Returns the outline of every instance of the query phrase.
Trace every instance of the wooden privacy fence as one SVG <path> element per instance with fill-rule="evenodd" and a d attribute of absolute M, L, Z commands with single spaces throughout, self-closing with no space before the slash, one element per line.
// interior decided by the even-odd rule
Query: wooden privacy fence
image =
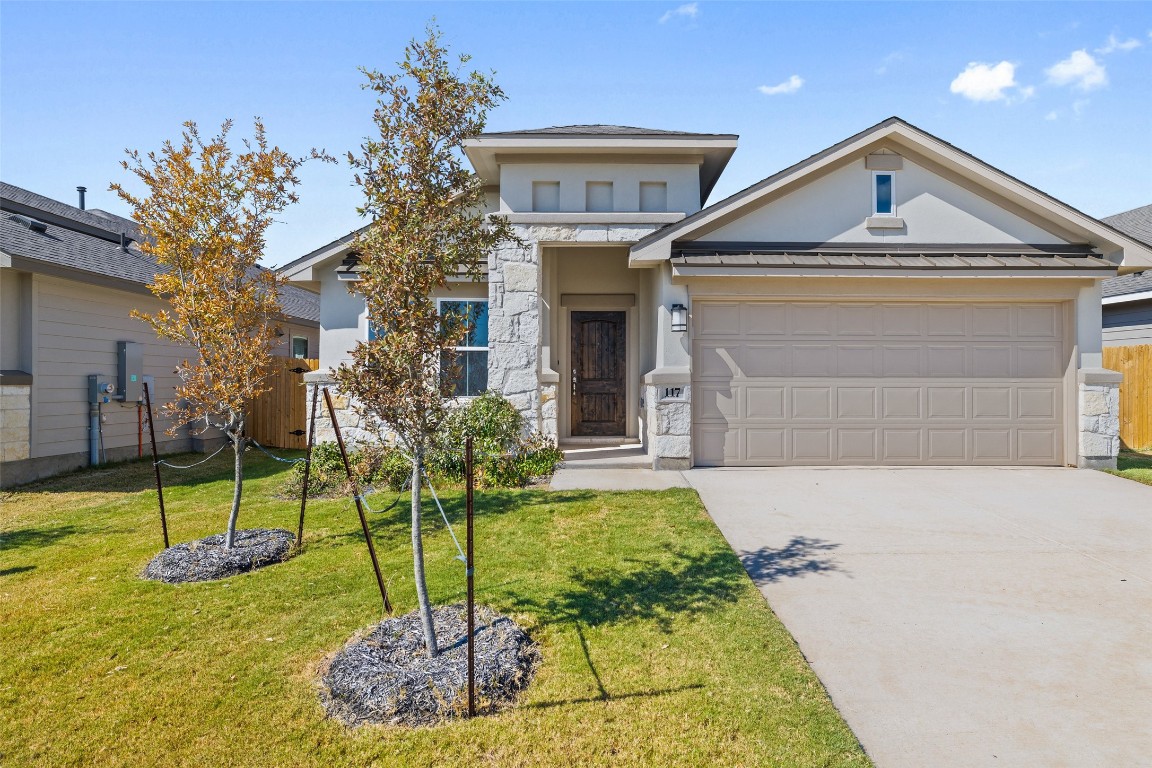
<path fill-rule="evenodd" d="M 1124 379 L 1120 389 L 1120 437 L 1125 446 L 1132 449 L 1140 449 L 1152 446 L 1152 345 L 1106 347 L 1103 350 L 1103 367 L 1123 373 Z"/>
<path fill-rule="evenodd" d="M 246 435 L 262 445 L 271 447 L 305 449 L 307 442 L 308 415 L 307 390 L 303 381 L 303 373 L 316 370 L 320 365 L 317 359 L 303 359 L 276 357 L 272 365 L 272 372 L 268 380 L 271 389 L 258 398 L 251 404 L 246 424 Z"/>

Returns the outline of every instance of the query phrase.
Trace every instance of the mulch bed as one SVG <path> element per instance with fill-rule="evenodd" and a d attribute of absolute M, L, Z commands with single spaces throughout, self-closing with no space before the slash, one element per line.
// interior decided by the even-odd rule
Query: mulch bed
<path fill-rule="evenodd" d="M 141 573 L 141 578 L 174 584 L 222 579 L 286 560 L 290 556 L 295 536 L 286 529 L 256 529 L 236 530 L 233 548 L 225 548 L 225 534 L 217 534 L 201 539 L 172 546 L 155 556 Z"/>
<path fill-rule="evenodd" d="M 414 726 L 429 725 L 467 715 L 467 616 L 464 606 L 459 604 L 433 609 L 440 654 L 434 658 L 427 657 L 418 611 L 386 620 L 354 638 L 332 657 L 320 675 L 320 698 L 329 715 L 351 726 L 373 723 Z M 487 607 L 476 607 L 475 674 L 477 712 L 492 712 L 510 704 L 530 683 L 541 657 L 538 647 L 516 623 Z"/>

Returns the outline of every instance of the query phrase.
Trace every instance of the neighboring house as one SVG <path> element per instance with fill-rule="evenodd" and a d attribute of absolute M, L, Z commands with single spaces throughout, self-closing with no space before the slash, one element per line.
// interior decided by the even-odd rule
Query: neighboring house
<path fill-rule="evenodd" d="M 5 487 L 88 465 L 93 446 L 110 460 L 135 457 L 142 447 L 136 400 L 101 403 L 95 445 L 91 442 L 88 374 L 99 374 L 102 381 L 118 384 L 118 342 L 139 342 L 143 374 L 153 380 L 153 408 L 173 398 L 176 365 L 190 353 L 189 348 L 158 339 L 150 326 L 129 316 L 132 309 L 154 312 L 166 306 L 147 289 L 156 272 L 156 263 L 137 248 L 138 230 L 132 221 L 100 211 L 77 208 L 8 184 L 0 184 L 0 428 L 0 485 Z M 293 285 L 282 292 L 284 340 L 279 353 L 315 357 L 319 339 L 319 301 L 317 295 Z M 172 438 L 162 430 L 170 424 L 157 418 L 157 435 L 162 452 L 190 449 L 194 442 L 185 430 Z"/>
<path fill-rule="evenodd" d="M 491 389 L 506 395 L 534 427 L 565 442 L 641 441 L 657 469 L 695 466 L 1004 464 L 1112 466 L 1117 452 L 1117 374 L 1101 369 L 1101 281 L 1152 265 L 1150 248 L 897 118 L 891 118 L 707 208 L 701 208 L 736 147 L 737 137 L 604 126 L 576 126 L 484 134 L 466 142 L 465 153 L 490 190 L 489 210 L 508 217 L 525 246 L 506 246 L 490 255 L 485 281 L 453 283 L 439 298 L 473 305 L 482 318 L 466 349 L 470 371 L 460 395 Z M 354 232 L 282 268 L 286 276 L 321 293 L 321 370 L 305 377 L 319 385 L 370 330 L 363 300 L 346 289 L 355 285 Z"/>
<path fill-rule="evenodd" d="M 1152 270 L 1126 275 L 1106 280 L 1103 285 L 1103 338 L 1105 346 L 1123 346 L 1152 344 Z M 1144 244 L 1152 244 L 1152 204 L 1101 219 L 1106 223 Z"/>

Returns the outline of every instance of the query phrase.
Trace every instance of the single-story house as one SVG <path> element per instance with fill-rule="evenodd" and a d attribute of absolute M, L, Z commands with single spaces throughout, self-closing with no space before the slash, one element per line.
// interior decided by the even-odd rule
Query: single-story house
<path fill-rule="evenodd" d="M 156 262 L 135 246 L 140 234 L 133 221 L 104 212 L 68 205 L 9 184 L 0 183 L 0 486 L 6 487 L 89 465 L 94 449 L 102 460 L 128 459 L 148 450 L 136 398 L 101 392 L 96 415 L 90 407 L 89 374 L 122 390 L 125 383 L 118 380 L 119 342 L 135 343 L 144 380 L 151 380 L 154 410 L 173 397 L 176 365 L 189 355 L 190 348 L 159 339 L 147 324 L 130 316 L 131 309 L 154 313 L 165 305 L 146 288 L 157 272 Z M 319 297 L 300 286 L 286 286 L 281 295 L 284 311 L 282 355 L 315 356 L 319 340 Z M 200 444 L 186 430 L 171 438 L 160 428 L 169 426 L 157 419 L 157 436 L 162 452 L 189 450 Z M 99 429 L 93 435 L 92 416 L 98 416 Z"/>
<path fill-rule="evenodd" d="M 706 208 L 704 203 L 737 147 L 737 136 L 593 125 L 486 133 L 465 142 L 466 156 L 487 186 L 489 211 L 507 217 L 524 242 L 491 253 L 484 281 L 452 283 L 439 297 L 444 306 L 471 305 L 481 320 L 463 348 L 467 372 L 457 391 L 463 398 L 490 389 L 508 396 L 532 426 L 564 443 L 631 441 L 642 444 L 656 467 L 810 465 L 1115 465 L 1119 375 L 1101 368 L 1101 282 L 1152 266 L 1150 246 L 1057 200 L 894 116 Z M 318 386 L 370 330 L 363 300 L 355 294 L 354 232 L 281 268 L 290 280 L 320 292 L 321 370 L 305 377 Z M 341 419 L 355 436 L 359 427 L 351 415 Z"/>
<path fill-rule="evenodd" d="M 1103 284 L 1103 342 L 1105 346 L 1152 345 L 1152 270 L 1133 273 L 1106 280 Z M 1102 219 L 1105 223 L 1145 244 L 1152 244 L 1152 205 L 1147 205 Z"/>

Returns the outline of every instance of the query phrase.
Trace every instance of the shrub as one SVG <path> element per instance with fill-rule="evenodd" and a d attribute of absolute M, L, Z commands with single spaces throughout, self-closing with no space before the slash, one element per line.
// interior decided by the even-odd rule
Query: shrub
<path fill-rule="evenodd" d="M 467 437 L 473 437 L 477 484 L 481 487 L 522 487 L 536 477 L 551 475 L 564 457 L 552 439 L 537 432 L 524 436 L 522 416 L 507 399 L 493 392 L 488 392 L 453 411 L 446 420 L 425 463 L 426 472 L 437 482 L 463 482 L 465 472 L 464 449 Z M 398 447 L 375 444 L 358 445 L 348 456 L 357 482 L 364 486 L 386 484 L 389 489 L 399 492 L 407 487 L 411 474 L 411 463 Z M 314 446 L 309 495 L 342 495 L 350 493 L 338 446 L 328 441 Z M 304 464 L 300 463 L 294 466 L 285 487 L 284 494 L 299 499 L 303 482 Z"/>

